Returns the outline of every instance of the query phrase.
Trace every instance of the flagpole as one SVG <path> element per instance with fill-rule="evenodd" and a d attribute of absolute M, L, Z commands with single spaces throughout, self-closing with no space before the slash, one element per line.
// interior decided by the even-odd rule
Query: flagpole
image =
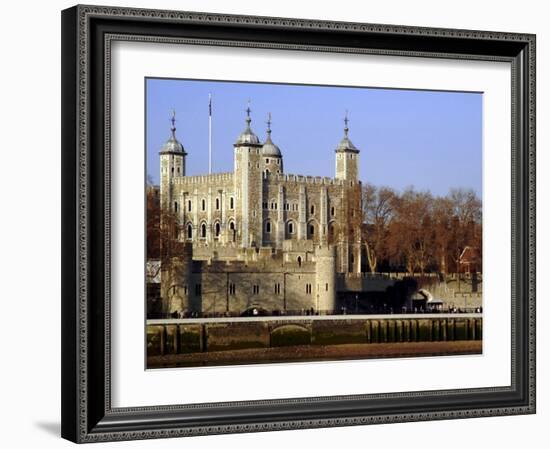
<path fill-rule="evenodd" d="M 210 93 L 209 95 L 209 174 L 213 173 L 212 172 L 212 97 Z"/>

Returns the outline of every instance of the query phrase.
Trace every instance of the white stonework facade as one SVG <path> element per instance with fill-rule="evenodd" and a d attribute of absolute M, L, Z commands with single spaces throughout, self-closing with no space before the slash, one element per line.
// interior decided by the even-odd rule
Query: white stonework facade
<path fill-rule="evenodd" d="M 251 128 L 250 110 L 247 110 L 246 128 L 234 145 L 234 167 L 232 172 L 186 177 L 186 151 L 176 138 L 174 125 L 170 138 L 160 152 L 160 200 L 162 208 L 178 219 L 173 235 L 180 243 L 176 261 L 162 271 L 161 293 L 166 311 L 205 314 L 242 314 L 252 307 L 280 313 L 310 310 L 319 313 L 330 313 L 336 309 L 336 277 L 361 272 L 361 184 L 358 179 L 359 151 L 349 140 L 346 120 L 345 135 L 335 151 L 335 178 L 287 174 L 283 169 L 283 154 L 272 141 L 269 121 L 266 140 L 262 144 Z"/>

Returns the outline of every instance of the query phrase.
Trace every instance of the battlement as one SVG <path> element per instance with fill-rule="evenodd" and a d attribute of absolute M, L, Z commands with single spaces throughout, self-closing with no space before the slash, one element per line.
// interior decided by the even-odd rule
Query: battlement
<path fill-rule="evenodd" d="M 263 180 L 272 180 L 276 182 L 297 184 L 310 185 L 329 185 L 352 186 L 355 182 L 347 180 L 328 177 L 315 176 L 295 174 L 281 174 L 263 173 Z"/>
<path fill-rule="evenodd" d="M 183 185 L 195 184 L 202 185 L 211 185 L 215 186 L 221 183 L 226 182 L 230 182 L 233 180 L 234 172 L 228 172 L 224 173 L 216 173 L 208 175 L 182 176 L 173 178 L 174 184 Z"/>

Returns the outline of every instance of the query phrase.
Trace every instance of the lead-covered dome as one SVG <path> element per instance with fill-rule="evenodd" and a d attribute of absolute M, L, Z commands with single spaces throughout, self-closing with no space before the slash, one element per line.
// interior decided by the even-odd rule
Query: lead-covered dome
<path fill-rule="evenodd" d="M 260 140 L 251 129 L 250 125 L 251 121 L 250 114 L 250 107 L 246 109 L 247 115 L 246 122 L 247 124 L 245 129 L 236 140 L 235 145 L 248 145 L 246 144 L 258 145 L 260 144 Z"/>
<path fill-rule="evenodd" d="M 185 153 L 185 151 L 183 146 L 176 138 L 173 134 L 163 146 L 161 150 L 161 152 L 165 153 L 166 152 L 172 152 Z"/>
<path fill-rule="evenodd" d="M 351 142 L 348 135 L 349 131 L 348 122 L 349 120 L 346 111 L 346 115 L 344 119 L 345 124 L 344 131 L 344 136 L 336 148 L 336 152 L 348 152 L 359 153 L 359 149 Z"/>
<path fill-rule="evenodd" d="M 281 157 L 282 155 L 280 150 L 278 146 L 274 144 L 271 138 L 271 114 L 269 114 L 267 124 L 268 125 L 267 132 L 267 137 L 265 142 L 262 148 L 262 156 L 267 157 Z"/>
<path fill-rule="evenodd" d="M 182 144 L 176 137 L 175 117 L 175 113 L 174 111 L 171 120 L 172 124 L 171 131 L 171 136 L 162 147 L 160 153 L 181 153 L 186 156 L 186 153 Z"/>

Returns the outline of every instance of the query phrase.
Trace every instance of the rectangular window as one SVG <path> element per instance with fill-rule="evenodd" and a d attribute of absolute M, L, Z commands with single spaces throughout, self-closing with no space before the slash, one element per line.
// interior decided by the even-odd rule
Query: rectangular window
<path fill-rule="evenodd" d="M 236 285 L 234 283 L 230 283 L 229 286 L 229 295 L 234 296 L 236 292 Z"/>
<path fill-rule="evenodd" d="M 195 285 L 195 296 L 200 296 L 202 292 L 202 287 L 200 283 L 196 284 Z"/>

